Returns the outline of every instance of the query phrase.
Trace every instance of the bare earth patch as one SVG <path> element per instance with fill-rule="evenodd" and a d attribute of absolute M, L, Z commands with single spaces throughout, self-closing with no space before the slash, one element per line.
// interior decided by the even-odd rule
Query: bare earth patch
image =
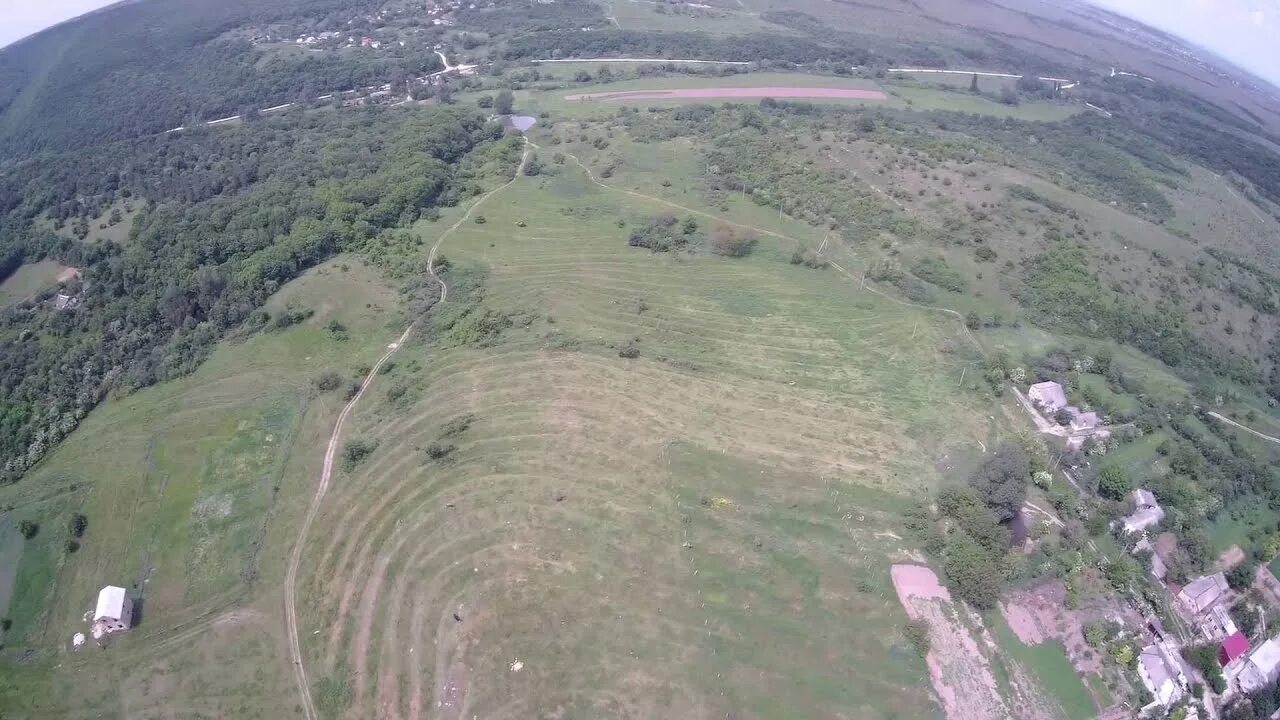
<path fill-rule="evenodd" d="M 954 604 L 947 589 L 943 587 L 932 570 L 923 565 L 892 565 L 891 576 L 895 589 L 907 615 L 914 619 L 925 619 L 930 625 L 930 649 L 926 658 L 933 686 L 947 717 L 953 720 L 1007 719 L 1013 716 L 1002 699 L 988 659 Z"/>
<path fill-rule="evenodd" d="M 573 101 L 596 100 L 641 100 L 686 99 L 747 98 L 818 98 L 884 100 L 888 97 L 881 91 L 849 88 L 811 87 L 775 87 L 766 87 L 689 88 L 662 90 L 623 91 L 577 94 L 565 96 L 565 100 Z"/>

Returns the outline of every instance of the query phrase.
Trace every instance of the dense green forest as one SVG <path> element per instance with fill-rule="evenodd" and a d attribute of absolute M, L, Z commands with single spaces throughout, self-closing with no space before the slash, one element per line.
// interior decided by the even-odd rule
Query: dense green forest
<path fill-rule="evenodd" d="M 501 126 L 470 110 L 443 108 L 416 112 L 373 109 L 342 113 L 300 113 L 242 126 L 114 144 L 26 166 L 4 179 L 5 232 L 0 240 L 0 257 L 9 273 L 21 263 L 49 257 L 82 269 L 82 307 L 60 312 L 42 296 L 0 312 L 0 457 L 6 478 L 12 480 L 75 427 L 79 420 L 110 391 L 144 386 L 192 371 L 227 330 L 241 326 L 261 327 L 271 319 L 255 310 L 284 282 L 337 251 L 371 249 L 383 229 L 410 224 L 442 204 L 453 204 L 475 188 L 475 176 L 491 152 L 506 152 Z M 118 200 L 142 207 L 126 244 L 76 242 L 30 223 L 43 212 L 64 216 L 82 197 L 99 206 Z"/>

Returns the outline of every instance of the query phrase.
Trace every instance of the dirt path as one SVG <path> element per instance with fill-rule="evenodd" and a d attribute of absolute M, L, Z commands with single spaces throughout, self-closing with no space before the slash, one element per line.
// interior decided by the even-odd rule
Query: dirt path
<path fill-rule="evenodd" d="M 1224 423 L 1235 427 L 1250 433 L 1256 436 L 1274 443 L 1280 444 L 1280 438 L 1268 435 L 1248 427 L 1220 414 L 1216 412 L 1210 411 L 1207 414 L 1217 420 Z"/>
<path fill-rule="evenodd" d="M 333 462 L 345 422 L 378 374 L 380 369 L 405 342 L 417 324 L 416 320 L 408 325 L 399 337 L 378 360 L 362 382 L 357 394 L 345 405 L 336 422 L 325 452 L 320 479 L 292 552 L 284 583 L 285 595 L 285 614 L 290 654 L 301 699 L 304 717 L 308 720 L 319 720 L 311 693 L 302 656 L 296 608 L 296 589 L 297 575 L 310 530 L 331 480 Z M 514 183 L 522 175 L 531 152 L 531 143 L 526 140 L 520 163 L 512 179 L 483 195 L 451 226 L 440 236 L 429 252 L 427 271 L 439 283 L 441 290 L 440 303 L 447 299 L 448 285 L 436 272 L 435 264 L 439 249 L 445 239 L 470 218 L 473 212 L 495 194 Z"/>

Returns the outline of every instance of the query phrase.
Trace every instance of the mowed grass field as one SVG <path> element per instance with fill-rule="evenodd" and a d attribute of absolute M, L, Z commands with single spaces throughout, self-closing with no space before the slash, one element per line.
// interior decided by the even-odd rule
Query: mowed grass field
<path fill-rule="evenodd" d="M 310 498 L 324 445 L 341 401 L 341 391 L 319 395 L 311 381 L 328 367 L 349 378 L 380 354 L 405 321 L 396 296 L 373 270 L 346 256 L 316 269 L 282 289 L 268 305 L 277 314 L 288 304 L 313 310 L 316 314 L 301 324 L 222 344 L 195 375 L 109 401 L 89 415 L 73 435 L 23 481 L 0 489 L 0 505 L 15 507 L 0 519 L 4 550 L 0 557 L 0 585 L 3 616 L 13 621 L 0 657 L 0 706 L 8 717 L 291 717 L 297 702 L 283 648 L 279 580 L 300 512 Z M 104 584 L 124 585 L 138 602 L 139 623 L 131 632 L 110 638 L 105 651 L 91 642 L 75 653 L 69 647 L 73 632 L 88 632 L 83 616 Z M 88 527 L 77 552 L 67 553 L 68 521 L 75 511 L 88 516 Z M 16 540 L 11 528 L 25 518 L 39 523 L 39 533 L 29 541 Z M 339 340 L 325 327 L 333 319 L 347 326 L 347 340 Z"/>
<path fill-rule="evenodd" d="M 674 76 L 629 79 L 610 83 L 588 84 L 570 84 L 563 87 L 544 90 L 529 90 L 516 92 L 517 106 L 521 112 L 534 115 L 549 111 L 555 117 L 584 117 L 615 113 L 618 107 L 629 104 L 660 105 L 720 102 L 712 99 L 680 98 L 629 100 L 565 100 L 566 96 L 587 93 L 597 93 L 698 88 L 802 87 L 819 88 L 843 88 L 861 90 L 880 90 L 875 82 L 861 79 L 793 73 L 758 72 L 723 76 Z M 892 105 L 893 100 L 830 98 L 813 98 L 810 102 L 829 104 L 846 104 L 876 106 Z M 561 68 L 538 66 L 560 77 L 572 75 Z M 751 104 L 758 103 L 759 99 L 743 98 L 734 101 Z M 598 65 L 592 68 L 591 72 L 598 70 Z"/>
<path fill-rule="evenodd" d="M 496 334 L 435 323 L 430 344 L 405 348 L 389 378 L 354 415 L 348 436 L 377 445 L 363 462 L 336 475 L 300 574 L 301 637 L 321 714 L 330 717 L 776 717 L 926 717 L 934 713 L 924 663 L 901 638 L 903 616 L 888 580 L 889 562 L 908 557 L 913 542 L 902 539 L 901 512 L 939 482 L 947 448 L 991 440 L 989 415 L 955 387 L 968 356 L 937 349 L 960 331 L 956 323 L 860 291 L 847 276 L 787 264 L 788 242 L 766 237 L 752 257 L 734 261 L 701 253 L 664 255 L 626 246 L 628 228 L 669 206 L 594 186 L 582 170 L 567 162 L 552 175 L 520 179 L 477 211 L 486 222 L 464 224 L 442 249 L 454 269 L 454 287 L 439 319 L 467 312 L 510 318 L 511 326 Z M 640 348 L 636 359 L 618 356 L 627 342 Z M 483 285 L 479 302 L 467 285 Z"/>
<path fill-rule="evenodd" d="M 58 276 L 67 268 L 52 260 L 42 260 L 37 262 L 23 265 L 0 284 L 0 307 L 16 304 L 42 291 L 53 287 L 57 282 Z"/>

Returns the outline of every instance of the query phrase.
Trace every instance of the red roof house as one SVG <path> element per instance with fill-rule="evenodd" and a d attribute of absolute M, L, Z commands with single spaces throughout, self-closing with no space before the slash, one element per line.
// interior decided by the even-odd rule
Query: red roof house
<path fill-rule="evenodd" d="M 1249 651 L 1250 647 L 1249 641 L 1243 632 L 1237 631 L 1224 639 L 1220 649 L 1219 658 L 1220 664 L 1224 667 L 1236 659 L 1244 655 Z"/>

